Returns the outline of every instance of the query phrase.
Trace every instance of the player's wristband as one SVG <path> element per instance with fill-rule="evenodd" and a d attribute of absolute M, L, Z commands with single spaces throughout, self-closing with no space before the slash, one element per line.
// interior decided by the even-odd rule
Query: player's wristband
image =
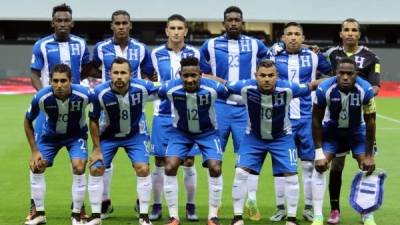
<path fill-rule="evenodd" d="M 321 160 L 326 159 L 324 152 L 323 154 L 323 150 L 322 148 L 318 148 L 316 149 L 315 150 L 315 160 Z"/>

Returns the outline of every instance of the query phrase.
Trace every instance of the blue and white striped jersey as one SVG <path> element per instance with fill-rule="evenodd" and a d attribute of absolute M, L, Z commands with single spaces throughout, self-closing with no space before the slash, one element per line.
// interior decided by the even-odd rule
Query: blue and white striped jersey
<path fill-rule="evenodd" d="M 275 62 L 278 74 L 280 79 L 287 80 L 294 83 L 300 84 L 304 84 L 316 80 L 316 76 L 317 70 L 322 73 L 326 74 L 330 73 L 331 69 L 331 65 L 325 58 L 322 54 L 316 54 L 312 51 L 306 48 L 302 48 L 298 54 L 290 54 L 285 50 L 274 56 L 268 53 L 268 57 Z M 311 95 L 302 97 L 296 98 L 291 101 L 289 109 L 289 113 L 290 119 L 298 119 L 305 118 L 310 119 L 312 116 L 312 102 Z"/>
<path fill-rule="evenodd" d="M 172 102 L 174 116 L 173 121 L 173 127 L 174 127 L 184 132 L 192 134 L 200 134 L 217 129 L 216 116 L 214 106 L 215 100 L 218 98 L 225 99 L 229 97 L 229 94 L 225 86 L 217 82 L 204 78 L 200 78 L 200 89 L 193 93 L 185 92 L 183 85 L 183 81 L 179 79 L 169 81 L 163 84 L 160 89 L 158 94 L 161 99 L 168 99 Z"/>
<path fill-rule="evenodd" d="M 103 83 L 97 86 L 91 96 L 91 101 L 93 105 L 89 115 L 90 119 L 99 119 L 103 110 L 104 114 L 101 121 L 100 126 L 101 138 L 124 137 L 130 136 L 138 133 L 146 133 L 145 126 L 145 121 L 141 119 L 144 106 L 147 101 L 152 100 L 151 97 L 157 94 L 158 88 L 153 85 L 152 82 L 135 78 L 132 79 L 127 93 L 123 95 L 118 94 L 112 90 L 111 81 Z"/>
<path fill-rule="evenodd" d="M 277 80 L 275 90 L 270 94 L 264 94 L 259 91 L 257 81 L 253 79 L 249 80 L 242 80 L 237 82 L 229 83 L 227 87 L 230 93 L 241 95 L 248 111 L 248 121 L 246 131 L 247 134 L 251 133 L 262 139 L 270 140 L 292 133 L 291 124 L 288 115 L 288 108 L 292 98 L 309 95 L 310 91 L 308 85 L 292 83 L 284 80 Z"/>
<path fill-rule="evenodd" d="M 90 63 L 90 58 L 88 49 L 85 40 L 79 37 L 72 35 L 70 35 L 68 42 L 58 42 L 53 34 L 40 39 L 36 42 L 33 47 L 33 52 L 30 69 L 40 71 L 41 75 L 41 81 L 43 86 L 47 86 L 50 84 L 49 75 L 52 69 L 55 65 L 60 63 L 69 65 L 72 71 L 72 83 L 76 84 L 80 84 L 80 74 L 82 65 Z"/>
<path fill-rule="evenodd" d="M 150 53 L 146 45 L 132 38 L 129 38 L 128 45 L 123 51 L 118 44 L 114 43 L 113 39 L 111 38 L 102 41 L 97 43 L 94 49 L 93 56 L 93 63 L 101 65 L 102 77 L 103 82 L 107 81 L 111 79 L 110 74 L 111 67 L 113 60 L 117 57 L 121 57 L 126 59 L 131 62 L 132 72 L 132 78 L 141 78 L 141 72 L 142 72 L 148 75 L 152 75 L 154 70 L 152 64 L 150 57 Z"/>
<path fill-rule="evenodd" d="M 226 34 L 221 36 L 207 40 L 200 49 L 200 66 L 203 73 L 212 74 L 228 81 L 233 82 L 240 80 L 254 78 L 254 74 L 256 70 L 257 60 L 265 57 L 268 50 L 266 46 L 259 40 L 241 34 L 239 40 L 232 39 L 228 39 Z M 228 101 L 226 102 L 230 104 L 235 104 L 235 103 Z"/>
<path fill-rule="evenodd" d="M 152 50 L 151 56 L 152 62 L 158 77 L 158 81 L 163 82 L 180 78 L 179 71 L 180 73 L 180 63 L 181 59 L 190 56 L 200 59 L 200 54 L 197 49 L 190 45 L 186 45 L 182 48 L 180 52 L 176 53 L 170 49 L 164 44 Z M 154 102 L 154 116 L 167 116 L 171 117 L 173 115 L 171 109 L 171 103 L 167 98 L 162 100 L 158 100 Z"/>
<path fill-rule="evenodd" d="M 340 91 L 338 86 L 336 77 L 331 77 L 321 83 L 316 91 L 316 97 L 313 103 L 320 107 L 326 107 L 325 116 L 323 122 L 324 126 L 338 128 L 353 128 L 365 124 L 363 117 L 363 113 L 366 112 L 370 113 L 375 111 L 375 103 L 373 90 L 370 84 L 366 81 L 359 77 L 357 77 L 354 87 L 347 94 Z"/>
<path fill-rule="evenodd" d="M 43 128 L 42 135 L 57 137 L 62 136 L 83 136 L 87 137 L 86 115 L 85 111 L 86 107 L 90 102 L 90 94 L 88 88 L 75 84 L 71 84 L 71 93 L 65 101 L 59 99 L 53 94 L 53 90 L 51 86 L 47 86 L 37 92 L 37 93 L 33 98 L 26 114 L 26 119 L 33 122 L 41 111 L 45 116 L 45 121 L 43 124 Z"/>

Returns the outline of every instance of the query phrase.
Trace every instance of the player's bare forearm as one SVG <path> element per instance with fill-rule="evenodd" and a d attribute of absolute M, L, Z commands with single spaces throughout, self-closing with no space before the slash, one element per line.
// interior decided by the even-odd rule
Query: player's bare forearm
<path fill-rule="evenodd" d="M 214 80 L 220 83 L 225 85 L 227 82 L 227 81 L 217 76 L 208 74 L 202 74 L 202 78 L 203 77 Z"/>
<path fill-rule="evenodd" d="M 366 125 L 366 155 L 369 156 L 373 156 L 373 147 L 375 139 L 376 125 L 376 113 L 371 113 L 369 114 L 364 114 L 364 118 Z"/>
<path fill-rule="evenodd" d="M 314 104 L 313 108 L 312 119 L 312 131 L 315 148 L 322 148 L 322 120 L 324 115 L 325 109 L 326 108 L 322 108 Z"/>
<path fill-rule="evenodd" d="M 99 151 L 100 149 L 100 132 L 98 119 L 90 119 L 89 126 L 91 136 L 93 144 L 93 147 L 94 151 Z"/>
<path fill-rule="evenodd" d="M 37 149 L 35 140 L 33 127 L 32 122 L 25 118 L 24 121 L 24 128 L 27 139 L 30 146 L 31 152 L 34 153 L 35 151 L 39 151 Z"/>
<path fill-rule="evenodd" d="M 315 80 L 309 83 L 308 84 L 310 90 L 316 90 L 319 84 L 328 78 L 320 78 L 322 79 Z"/>
<path fill-rule="evenodd" d="M 42 83 L 40 79 L 41 75 L 39 71 L 33 70 L 31 70 L 31 81 L 32 85 L 37 91 L 43 88 Z"/>

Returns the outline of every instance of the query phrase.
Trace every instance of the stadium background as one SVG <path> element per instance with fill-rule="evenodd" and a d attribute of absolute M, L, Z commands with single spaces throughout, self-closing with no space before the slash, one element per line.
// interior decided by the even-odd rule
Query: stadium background
<path fill-rule="evenodd" d="M 210 0 L 194 1 L 182 0 L 110 1 L 78 0 L 62 1 L 42 0 L 38 1 L 20 0 L 9 1 L 0 0 L 0 93 L 8 93 L 13 90 L 32 92 L 29 79 L 30 73 L 29 69 L 32 47 L 34 41 L 52 32 L 50 27 L 51 9 L 55 5 L 65 2 L 72 6 L 75 25 L 72 33 L 87 38 L 91 50 L 95 43 L 111 35 L 109 25 L 111 13 L 118 9 L 125 9 L 131 14 L 133 25 L 133 36 L 152 47 L 165 41 L 164 27 L 166 18 L 173 13 L 179 13 L 186 17 L 189 22 L 190 31 L 187 42 L 199 46 L 205 39 L 222 33 L 223 10 L 230 5 L 236 5 L 242 8 L 248 34 L 263 39 L 268 43 L 278 40 L 284 22 L 295 21 L 303 24 L 307 43 L 329 46 L 340 44 L 338 35 L 341 20 L 350 17 L 356 18 L 362 25 L 361 29 L 363 34 L 360 42 L 371 48 L 381 58 L 383 87 L 378 102 L 377 136 L 380 152 L 377 158 L 378 166 L 388 170 L 389 178 L 386 184 L 385 203 L 381 210 L 377 212 L 376 219 L 379 225 L 400 225 L 396 215 L 400 212 L 398 189 L 400 185 L 400 167 L 397 161 L 400 156 L 398 149 L 400 129 L 400 72 L 398 64 L 400 55 L 400 15 L 398 11 L 400 2 L 393 0 L 379 1 L 375 0 L 331 1 L 312 0 L 298 1 L 228 0 L 214 1 Z M 0 224 L 21 224 L 27 212 L 29 200 L 28 161 L 30 155 L 22 126 L 22 117 L 32 95 L 0 95 L 0 158 L 4 160 L 0 164 Z M 70 180 L 70 167 L 67 159 L 67 155 L 64 151 L 56 160 L 56 166 L 48 170 L 46 177 L 48 188 L 46 203 L 49 224 L 69 224 Z M 132 176 L 132 170 L 125 155 L 120 153 L 116 159 L 116 168 L 112 186 L 112 194 L 116 209 L 115 216 L 103 224 L 136 224 L 132 208 L 135 195 L 135 180 Z M 269 158 L 264 167 L 261 178 L 258 197 L 263 219 L 259 224 L 272 224 L 266 219 L 273 211 L 274 200 Z M 232 213 L 231 198 L 232 170 L 234 161 L 232 152 L 228 152 L 224 157 L 224 195 L 222 212 L 223 224 L 228 224 Z M 356 169 L 355 163 L 348 157 L 342 196 L 342 204 L 344 215 L 343 224 L 358 224 L 359 218 L 348 205 L 347 197 L 350 181 Z M 205 171 L 199 169 L 199 191 L 197 198 L 202 224 L 207 211 L 207 192 Z M 184 192 L 181 186 L 180 196 L 183 203 Z M 302 205 L 298 212 L 300 219 Z M 146 111 L 151 114 L 151 106 Z M 324 212 L 328 212 L 327 203 Z"/>

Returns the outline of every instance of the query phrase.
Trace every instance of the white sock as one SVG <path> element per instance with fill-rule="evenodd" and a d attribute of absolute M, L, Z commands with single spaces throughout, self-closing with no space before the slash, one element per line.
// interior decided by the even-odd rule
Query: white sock
<path fill-rule="evenodd" d="M 302 178 L 303 187 L 304 197 L 304 205 L 308 205 L 312 206 L 312 177 L 314 166 L 312 162 L 308 161 L 302 161 L 302 171 L 303 169 Z"/>
<path fill-rule="evenodd" d="M 314 217 L 321 217 L 323 216 L 322 212 L 324 195 L 325 194 L 326 182 L 325 175 L 323 172 L 322 174 L 318 172 L 314 169 L 313 171 L 312 180 L 312 184 L 313 188 L 312 189 L 313 207 L 314 213 Z"/>
<path fill-rule="evenodd" d="M 152 176 L 152 182 L 153 194 L 154 204 L 161 204 L 162 202 L 163 187 L 164 185 L 165 168 L 163 167 L 161 167 L 155 166 L 154 169 Z"/>
<path fill-rule="evenodd" d="M 284 189 L 286 199 L 287 207 L 287 216 L 290 217 L 296 217 L 299 197 L 299 189 L 298 174 L 286 177 L 285 178 L 285 191 Z"/>
<path fill-rule="evenodd" d="M 235 176 L 232 189 L 232 197 L 233 201 L 234 215 L 243 215 L 243 210 L 244 202 L 246 195 L 246 190 L 248 179 L 250 174 L 242 169 L 240 168 L 236 168 L 235 172 Z"/>
<path fill-rule="evenodd" d="M 284 206 L 285 204 L 285 177 L 274 177 L 275 192 L 276 204 L 278 206 Z"/>
<path fill-rule="evenodd" d="M 179 218 L 178 209 L 178 181 L 176 176 L 167 176 L 166 174 L 165 178 L 164 187 L 164 192 L 169 212 L 169 216 L 177 219 Z"/>
<path fill-rule="evenodd" d="M 197 188 L 197 172 L 195 166 L 188 167 L 184 166 L 183 165 L 184 183 L 184 184 L 186 192 L 186 202 L 189 203 L 194 204 L 195 202 L 195 196 Z"/>
<path fill-rule="evenodd" d="M 46 191 L 46 186 L 44 173 L 39 174 L 35 174 L 30 171 L 30 178 L 31 194 L 33 201 L 34 199 L 35 206 L 37 211 L 43 211 L 45 210 L 44 203 L 44 199 Z"/>
<path fill-rule="evenodd" d="M 152 188 L 151 177 L 149 174 L 148 176 L 144 177 L 137 177 L 137 192 L 139 197 L 140 209 L 140 214 L 147 214 L 151 197 Z"/>
<path fill-rule="evenodd" d="M 102 200 L 105 200 L 110 199 L 111 179 L 112 181 L 113 168 L 112 163 L 110 168 L 106 168 L 103 175 L 103 187 Z"/>
<path fill-rule="evenodd" d="M 79 175 L 77 175 L 73 174 L 72 189 L 72 193 L 73 207 L 72 212 L 76 213 L 80 213 L 80 211 L 84 202 L 85 198 L 86 190 L 87 183 L 85 174 Z"/>
<path fill-rule="evenodd" d="M 258 185 L 259 175 L 250 174 L 248 175 L 247 186 L 247 190 L 248 200 L 255 201 L 256 201 L 256 196 L 258 188 Z"/>
<path fill-rule="evenodd" d="M 91 209 L 92 213 L 101 213 L 102 194 L 103 192 L 103 176 L 95 176 L 89 175 L 88 190 L 90 203 L 91 205 Z"/>
<path fill-rule="evenodd" d="M 215 217 L 218 217 L 218 211 L 221 205 L 222 195 L 223 186 L 223 182 L 222 175 L 218 177 L 211 177 L 208 173 L 208 179 L 209 199 L 209 212 L 208 219 Z"/>

